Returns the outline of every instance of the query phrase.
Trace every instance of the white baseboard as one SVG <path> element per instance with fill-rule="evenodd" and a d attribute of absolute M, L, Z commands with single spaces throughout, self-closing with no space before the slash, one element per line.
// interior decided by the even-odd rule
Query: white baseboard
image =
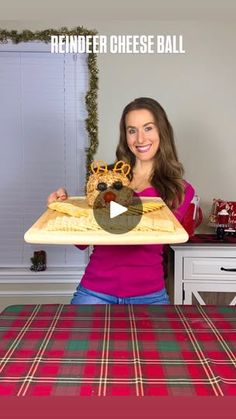
<path fill-rule="evenodd" d="M 31 272 L 28 267 L 0 268 L 0 311 L 7 306 L 14 304 L 55 303 L 69 303 L 73 294 L 83 275 L 85 267 L 65 267 L 49 268 L 45 271 L 39 272 Z"/>
<path fill-rule="evenodd" d="M 30 290 L 18 291 L 11 290 L 5 291 L 0 291 L 0 298 L 5 297 L 53 297 L 67 297 L 72 295 L 71 291 L 63 290 L 64 291 L 53 290 L 55 291 L 51 291 L 44 289 L 46 290 L 38 290 L 28 291 Z"/>
<path fill-rule="evenodd" d="M 85 267 L 61 267 L 47 268 L 45 271 L 37 272 L 32 271 L 28 268 L 20 267 L 4 268 L 0 267 L 0 284 L 6 284 L 21 283 L 27 284 L 34 283 L 32 284 L 48 282 L 53 283 L 65 283 L 65 281 L 68 283 L 73 283 L 81 279 L 84 272 Z"/>

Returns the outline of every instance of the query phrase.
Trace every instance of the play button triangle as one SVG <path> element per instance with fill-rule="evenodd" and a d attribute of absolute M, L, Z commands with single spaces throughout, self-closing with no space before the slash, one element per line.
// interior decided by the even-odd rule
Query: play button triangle
<path fill-rule="evenodd" d="M 114 218 L 122 214 L 128 210 L 128 208 L 114 201 L 111 201 L 110 204 L 110 218 Z"/>

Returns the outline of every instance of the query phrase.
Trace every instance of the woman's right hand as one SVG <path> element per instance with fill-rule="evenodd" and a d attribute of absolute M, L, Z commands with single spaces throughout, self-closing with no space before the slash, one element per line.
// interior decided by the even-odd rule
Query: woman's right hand
<path fill-rule="evenodd" d="M 68 195 L 66 189 L 62 188 L 57 189 L 59 190 L 53 192 L 48 196 L 47 200 L 47 204 L 49 204 L 57 200 L 63 201 L 67 199 L 68 197 Z"/>

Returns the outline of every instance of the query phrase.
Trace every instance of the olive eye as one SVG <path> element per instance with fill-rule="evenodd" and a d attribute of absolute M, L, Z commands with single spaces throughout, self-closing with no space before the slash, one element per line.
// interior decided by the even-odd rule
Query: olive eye
<path fill-rule="evenodd" d="M 114 189 L 118 190 L 122 189 L 123 185 L 121 181 L 115 181 L 112 186 Z"/>
<path fill-rule="evenodd" d="M 105 182 L 101 182 L 97 184 L 97 190 L 101 191 L 105 191 L 107 188 L 107 184 Z"/>

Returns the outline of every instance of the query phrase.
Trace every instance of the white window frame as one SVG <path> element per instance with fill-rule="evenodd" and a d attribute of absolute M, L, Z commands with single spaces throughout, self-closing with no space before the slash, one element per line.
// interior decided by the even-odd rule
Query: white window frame
<path fill-rule="evenodd" d="M 81 252 L 77 249 L 74 249 L 73 246 L 45 246 L 29 245 L 24 243 L 22 233 L 22 243 L 23 249 L 19 250 L 22 252 L 21 263 L 11 264 L 1 261 L 0 266 L 0 270 L 4 271 L 8 268 L 18 269 L 19 268 L 28 270 L 30 263 L 30 258 L 33 254 L 34 250 L 40 250 L 43 248 L 48 253 L 48 266 L 53 268 L 64 267 L 77 267 L 82 269 L 86 266 L 88 258 L 88 252 Z M 0 52 L 50 52 L 50 44 L 42 42 L 29 42 L 17 44 L 10 42 L 4 44 L 0 44 Z M 84 159 L 80 162 L 80 147 L 78 143 L 76 143 L 76 154 L 73 149 L 71 152 L 71 158 L 75 160 L 73 163 L 76 167 L 76 169 L 80 168 L 85 178 L 86 163 Z M 72 179 L 69 186 L 72 188 L 68 191 L 72 194 L 82 194 L 85 179 L 80 179 L 80 185 L 77 179 Z M 84 124 L 83 134 L 84 138 L 82 142 L 84 150 L 88 145 L 88 134 L 85 128 L 85 118 L 80 118 L 76 121 L 77 127 L 77 135 L 79 136 L 78 132 L 81 128 L 81 124 Z M 84 75 L 88 86 L 88 69 L 86 75 Z M 39 213 L 35 214 L 36 219 L 41 214 Z M 77 55 L 73 55 L 75 61 L 78 57 Z M 3 246 L 4 244 L 3 235 L 1 239 Z M 59 185 L 55 184 L 55 188 Z M 86 86 L 86 92 L 88 87 Z M 45 197 L 45 203 L 46 201 L 46 195 Z"/>

